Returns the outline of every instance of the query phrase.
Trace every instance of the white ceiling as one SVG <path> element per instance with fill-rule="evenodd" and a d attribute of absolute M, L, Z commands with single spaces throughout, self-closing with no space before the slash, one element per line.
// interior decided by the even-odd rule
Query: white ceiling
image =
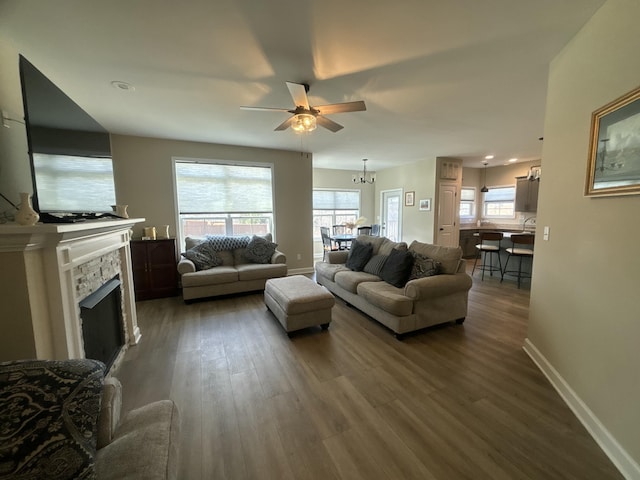
<path fill-rule="evenodd" d="M 605 0 L 190 0 L 186 1 L 142 0 L 88 1 L 84 0 L 0 0 L 0 34 L 111 133 L 314 152 L 314 167 L 361 170 L 362 158 L 369 158 L 368 169 L 377 170 L 439 156 L 462 158 L 467 166 L 480 166 L 485 154 L 496 155 L 489 165 L 500 165 L 513 156 L 527 161 L 541 157 L 548 64 Z M 276 133 L 273 129 L 288 117 L 286 113 L 243 111 L 238 106 L 292 107 L 292 101 L 284 81 L 309 83 L 311 105 L 365 100 L 368 111 L 327 116 L 346 127 L 336 134 L 322 128 L 302 137 L 289 130 Z M 111 87 L 112 80 L 131 82 L 136 91 L 123 91 Z"/>

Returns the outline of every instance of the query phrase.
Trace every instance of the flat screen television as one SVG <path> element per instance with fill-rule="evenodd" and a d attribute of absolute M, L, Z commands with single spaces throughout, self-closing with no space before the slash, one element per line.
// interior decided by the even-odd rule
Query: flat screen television
<path fill-rule="evenodd" d="M 111 212 L 111 206 L 116 203 L 109 133 L 25 58 L 20 55 L 19 62 L 23 100 L 25 107 L 25 118 L 33 187 L 33 208 L 42 214 L 57 214 L 53 217 L 90 217 L 96 214 Z"/>

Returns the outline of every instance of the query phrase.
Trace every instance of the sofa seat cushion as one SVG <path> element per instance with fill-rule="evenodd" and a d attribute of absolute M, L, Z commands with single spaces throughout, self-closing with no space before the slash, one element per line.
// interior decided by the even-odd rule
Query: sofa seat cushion
<path fill-rule="evenodd" d="M 238 280 L 243 281 L 265 279 L 276 277 L 281 277 L 287 275 L 287 266 L 284 264 L 272 264 L 242 264 L 235 267 L 238 273 Z"/>
<path fill-rule="evenodd" d="M 357 290 L 358 285 L 363 282 L 381 282 L 380 278 L 374 275 L 364 272 L 355 272 L 347 269 L 336 273 L 335 277 L 335 281 L 339 286 L 348 291 L 355 294 Z"/>
<path fill-rule="evenodd" d="M 335 281 L 335 277 L 336 273 L 349 270 L 344 264 L 340 264 L 323 262 L 318 262 L 315 267 L 316 271 L 316 275 L 318 275 L 331 281 Z"/>
<path fill-rule="evenodd" d="M 400 316 L 406 316 L 413 313 L 414 300 L 404 295 L 404 289 L 396 287 L 386 282 L 380 281 L 378 282 L 364 282 L 359 284 L 357 288 L 357 294 L 371 304 L 393 315 Z"/>
<path fill-rule="evenodd" d="M 173 401 L 169 400 L 162 400 L 134 410 L 125 416 L 116 433 L 114 440 L 108 445 L 98 451 L 96 465 L 97 478 L 102 480 L 143 479 L 170 479 L 177 478 L 177 461 L 180 424 L 178 411 Z"/>
<path fill-rule="evenodd" d="M 221 266 L 206 270 L 182 275 L 182 283 L 183 287 L 190 287 L 214 285 L 234 282 L 238 281 L 238 272 L 236 268 L 231 266 Z"/>

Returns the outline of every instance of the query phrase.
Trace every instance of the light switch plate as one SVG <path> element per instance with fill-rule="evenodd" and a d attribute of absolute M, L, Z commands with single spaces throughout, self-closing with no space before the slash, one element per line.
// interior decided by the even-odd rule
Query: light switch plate
<path fill-rule="evenodd" d="M 544 226 L 543 231 L 543 240 L 547 241 L 549 240 L 549 236 L 550 228 L 549 226 Z"/>

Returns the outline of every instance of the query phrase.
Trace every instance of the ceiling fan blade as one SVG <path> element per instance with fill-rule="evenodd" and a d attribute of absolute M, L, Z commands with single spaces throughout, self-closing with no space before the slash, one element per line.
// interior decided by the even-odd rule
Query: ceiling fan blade
<path fill-rule="evenodd" d="M 274 131 L 280 131 L 285 130 L 290 127 L 293 122 L 294 118 L 294 115 L 283 122 L 274 129 Z"/>
<path fill-rule="evenodd" d="M 364 101 L 353 101 L 355 102 L 338 103 L 312 107 L 323 115 L 348 112 L 364 111 L 366 110 L 366 106 Z"/>
<path fill-rule="evenodd" d="M 293 111 L 289 109 L 283 108 L 258 107 L 246 106 L 240 106 L 240 109 L 246 110 L 263 111 L 273 111 L 288 112 L 293 113 Z"/>
<path fill-rule="evenodd" d="M 344 128 L 343 126 L 325 117 L 321 116 L 317 116 L 316 119 L 317 124 L 335 133 L 336 132 Z"/>
<path fill-rule="evenodd" d="M 296 107 L 301 106 L 305 108 L 303 109 L 309 110 L 309 104 L 305 86 L 304 85 L 291 82 L 286 82 L 286 83 Z"/>

